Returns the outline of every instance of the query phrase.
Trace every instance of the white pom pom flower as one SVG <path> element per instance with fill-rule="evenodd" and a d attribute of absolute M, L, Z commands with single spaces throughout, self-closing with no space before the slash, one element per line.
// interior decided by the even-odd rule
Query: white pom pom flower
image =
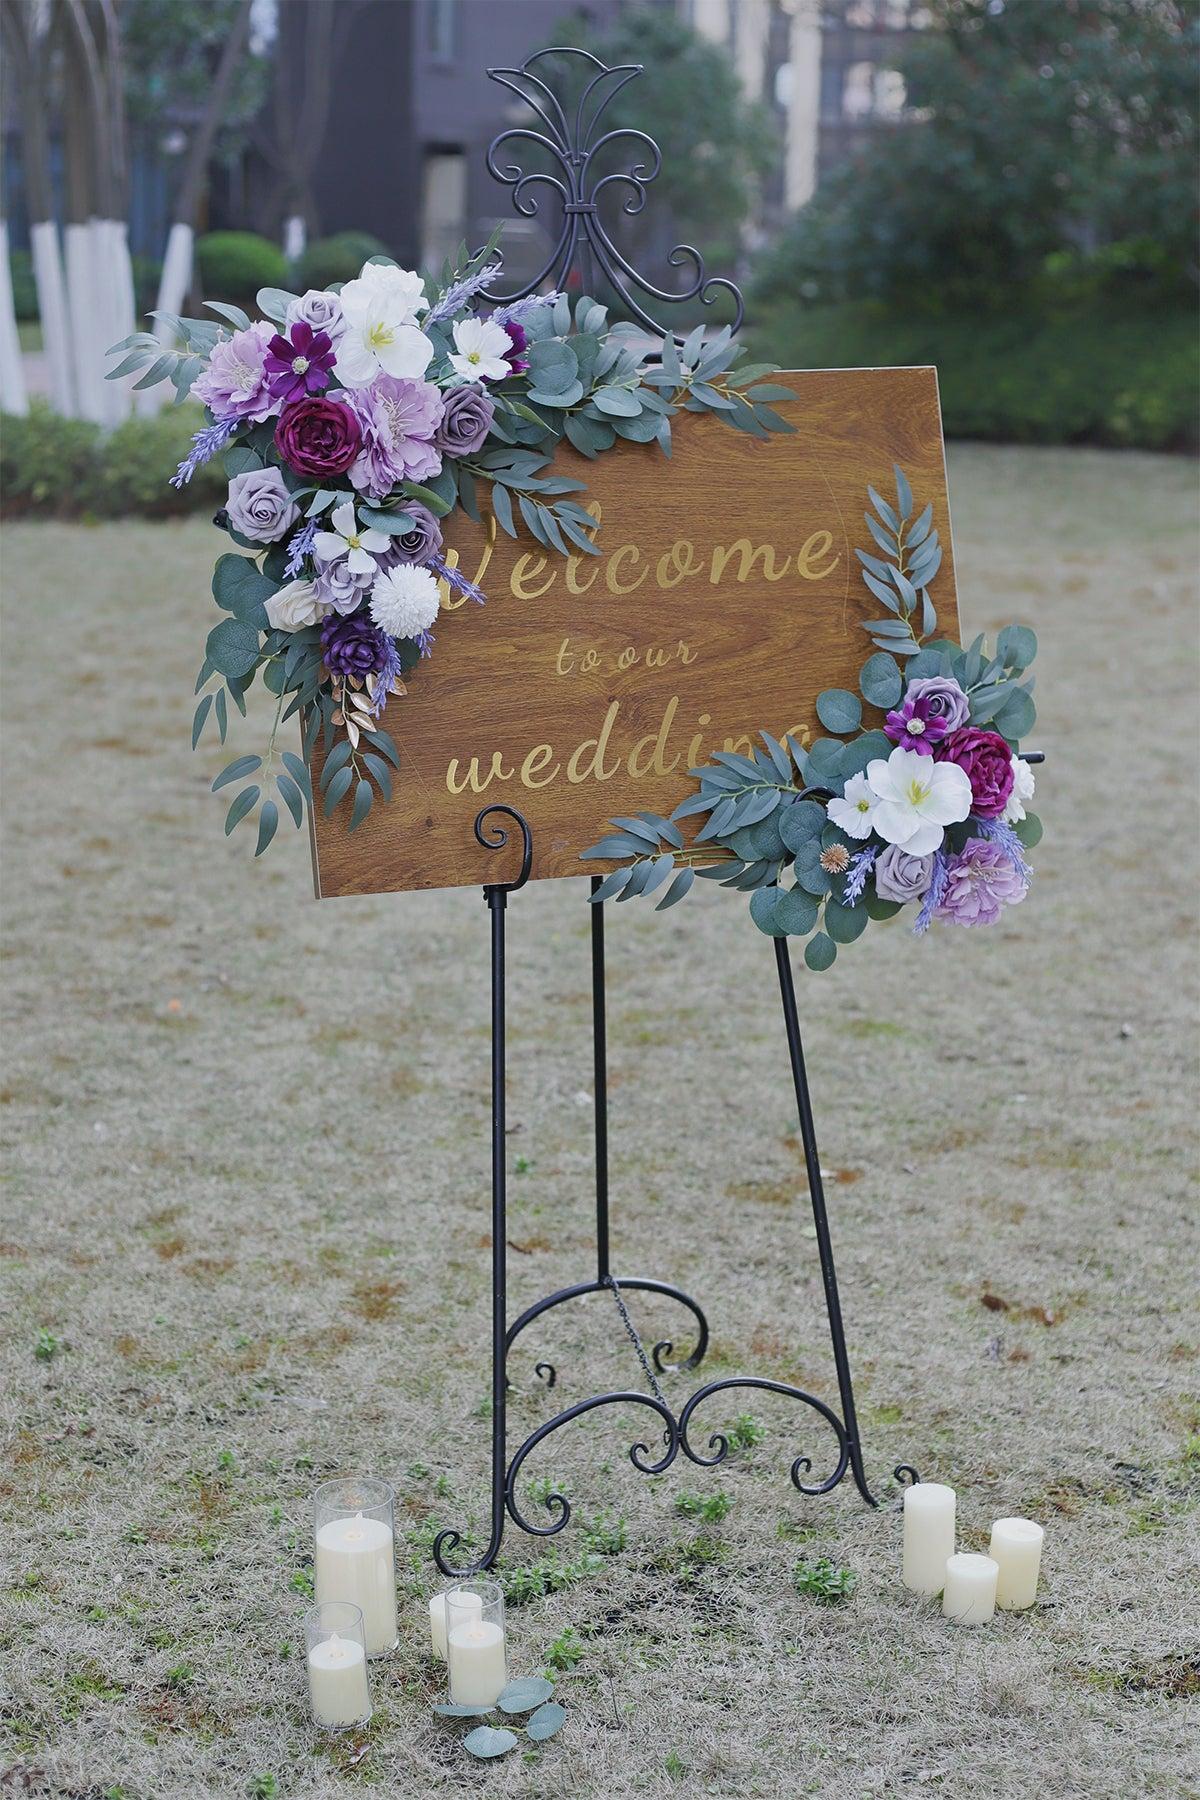
<path fill-rule="evenodd" d="M 414 564 L 400 563 L 378 575 L 372 588 L 369 610 L 376 625 L 393 638 L 420 639 L 432 626 L 440 607 L 440 593 L 437 581 L 429 570 Z"/>

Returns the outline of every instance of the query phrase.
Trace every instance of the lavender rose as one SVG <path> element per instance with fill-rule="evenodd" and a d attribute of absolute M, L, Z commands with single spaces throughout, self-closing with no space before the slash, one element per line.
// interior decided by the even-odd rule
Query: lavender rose
<path fill-rule="evenodd" d="M 952 732 L 935 745 L 934 754 L 937 761 L 954 763 L 966 773 L 971 783 L 972 811 L 981 818 L 997 818 L 1003 814 L 1014 784 L 1011 748 L 997 732 L 967 727 Z"/>
<path fill-rule="evenodd" d="M 981 838 L 971 838 L 960 854 L 947 858 L 945 887 L 935 913 L 937 918 L 969 927 L 996 923 L 1005 904 L 1015 904 L 1023 900 L 1028 890 L 1027 878 L 1001 845 Z"/>
<path fill-rule="evenodd" d="M 272 466 L 238 474 L 230 480 L 226 510 L 230 525 L 243 537 L 252 542 L 267 543 L 276 541 L 294 524 L 299 515 L 299 509 L 292 499 L 279 469 Z"/>
<path fill-rule="evenodd" d="M 481 389 L 466 386 L 447 391 L 443 397 L 444 410 L 442 420 L 433 437 L 433 444 L 444 456 L 459 457 L 473 453 L 481 448 L 492 425 L 495 409 L 492 401 Z"/>
<path fill-rule="evenodd" d="M 934 860 L 932 855 L 914 855 L 906 852 L 895 844 L 889 844 L 874 863 L 875 888 L 879 899 L 903 904 L 922 897 L 929 887 Z"/>
<path fill-rule="evenodd" d="M 392 550 L 380 559 L 383 567 L 391 567 L 397 562 L 424 563 L 441 548 L 443 540 L 441 529 L 433 513 L 420 502 L 405 499 L 401 504 L 401 510 L 414 521 L 408 533 L 391 536 Z"/>
<path fill-rule="evenodd" d="M 967 724 L 969 715 L 968 699 L 958 682 L 949 677 L 917 678 L 910 682 L 906 691 L 906 699 L 923 704 L 925 717 L 944 721 L 945 732 L 956 730 Z"/>
<path fill-rule="evenodd" d="M 362 430 L 356 414 L 342 401 L 314 396 L 289 405 L 281 415 L 275 433 L 276 446 L 284 460 L 297 472 L 321 478 L 345 473 L 358 456 L 362 441 Z"/>
<path fill-rule="evenodd" d="M 340 298 L 335 294 L 320 290 L 308 290 L 304 295 L 291 301 L 286 311 L 286 323 L 289 328 L 298 323 L 304 323 L 310 326 L 314 332 L 324 331 L 336 345 L 346 328 Z"/>

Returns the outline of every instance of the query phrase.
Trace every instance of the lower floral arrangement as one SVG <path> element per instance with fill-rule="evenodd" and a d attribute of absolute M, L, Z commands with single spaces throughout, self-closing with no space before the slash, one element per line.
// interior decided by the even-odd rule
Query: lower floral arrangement
<path fill-rule="evenodd" d="M 858 550 L 864 581 L 889 615 L 866 626 L 877 648 L 860 670 L 859 691 L 826 689 L 815 704 L 824 735 L 808 746 L 764 732 L 752 756 L 722 751 L 690 772 L 699 787 L 666 818 L 650 813 L 612 819 L 612 831 L 584 853 L 584 859 L 630 859 L 600 882 L 592 901 L 624 900 L 660 892 L 659 911 L 684 899 L 699 877 L 749 893 L 752 920 L 767 935 L 806 937 L 805 963 L 822 971 L 873 922 L 913 908 L 917 936 L 934 924 L 990 925 L 1027 896 L 1032 872 L 1024 854 L 1041 840 L 1041 821 L 1030 809 L 1036 778 L 1019 745 L 1037 719 L 1028 669 L 1038 649 L 1033 630 L 1015 624 L 1002 630 L 992 653 L 980 635 L 967 649 L 937 636 L 937 617 L 928 587 L 942 560 L 928 507 L 916 515 L 909 483 L 897 468 L 895 505 L 870 489 L 874 512 L 865 518 L 880 555 Z M 679 826 L 700 814 L 705 822 L 688 844 Z M 884 717 L 880 727 L 864 725 L 864 703 Z"/>

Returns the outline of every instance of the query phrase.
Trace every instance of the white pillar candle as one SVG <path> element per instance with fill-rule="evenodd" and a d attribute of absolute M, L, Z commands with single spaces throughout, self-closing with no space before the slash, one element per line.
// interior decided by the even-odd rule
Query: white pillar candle
<path fill-rule="evenodd" d="M 941 1483 L 921 1482 L 905 1487 L 903 1499 L 904 1527 L 903 1554 L 903 1583 L 910 1590 L 926 1596 L 934 1596 L 943 1589 L 947 1560 L 954 1554 L 956 1501 L 955 1489 Z"/>
<path fill-rule="evenodd" d="M 948 1557 L 944 1573 L 943 1612 L 946 1617 L 961 1625 L 979 1625 L 989 1623 L 995 1611 L 998 1568 L 992 1558 L 980 1554 L 958 1553 Z"/>
<path fill-rule="evenodd" d="M 366 1721 L 370 1716 L 365 1653 L 361 1645 L 353 1640 L 341 1638 L 335 1632 L 327 1639 L 314 1645 L 308 1654 L 308 1676 L 313 1715 L 318 1724 L 327 1727 L 346 1726 Z"/>
<path fill-rule="evenodd" d="M 338 1601 L 351 1602 L 362 1609 L 367 1656 L 376 1656 L 395 1647 L 398 1635 L 393 1534 L 384 1522 L 361 1514 L 332 1520 L 319 1527 L 315 1540 L 315 1584 L 317 1604 Z"/>
<path fill-rule="evenodd" d="M 454 1626 L 449 1630 L 447 1642 L 451 1703 L 459 1705 L 492 1706 L 508 1682 L 505 1633 L 500 1625 L 481 1617 Z"/>
<path fill-rule="evenodd" d="M 452 1597 L 456 1605 L 473 1612 L 476 1617 L 482 1617 L 482 1601 L 480 1596 L 467 1590 L 455 1589 L 432 1597 L 429 1602 L 430 1631 L 433 1652 L 443 1660 L 447 1661 L 447 1599 Z"/>
<path fill-rule="evenodd" d="M 1001 1610 L 1019 1610 L 1032 1606 L 1036 1597 L 1044 1532 L 1035 1522 L 1019 1518 L 1004 1518 L 996 1521 L 992 1528 L 989 1553 L 999 1569 L 996 1603 Z"/>

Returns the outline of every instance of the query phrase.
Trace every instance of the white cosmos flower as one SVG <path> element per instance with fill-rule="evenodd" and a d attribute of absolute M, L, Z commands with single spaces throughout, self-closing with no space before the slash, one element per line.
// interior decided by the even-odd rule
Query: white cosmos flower
<path fill-rule="evenodd" d="M 1015 824 L 1026 817 L 1026 802 L 1033 799 L 1035 790 L 1035 779 L 1031 765 L 1020 757 L 1012 756 L 1011 763 L 1014 779 L 1014 784 L 1002 815 L 1002 823 Z"/>
<path fill-rule="evenodd" d="M 506 356 L 512 352 L 512 342 L 506 330 L 494 321 L 469 318 L 456 322 L 452 332 L 457 353 L 451 353 L 449 360 L 457 373 L 470 381 L 503 379 L 513 372 Z"/>
<path fill-rule="evenodd" d="M 888 843 L 897 844 L 909 855 L 928 855 L 942 844 L 945 826 L 967 819 L 972 800 L 971 782 L 965 771 L 952 762 L 941 762 L 897 746 L 886 760 L 876 759 L 867 764 L 866 779 L 877 803 L 872 816 L 872 829 Z"/>
<path fill-rule="evenodd" d="M 439 584 L 429 570 L 418 565 L 401 562 L 377 575 L 368 608 L 377 626 L 393 638 L 417 639 L 431 627 L 440 608 Z"/>
<path fill-rule="evenodd" d="M 264 604 L 269 623 L 273 629 L 292 632 L 321 621 L 330 610 L 329 604 L 318 595 L 312 581 L 296 580 L 276 591 Z"/>
<path fill-rule="evenodd" d="M 423 377 L 434 352 L 432 342 L 416 325 L 420 313 L 428 307 L 420 275 L 388 265 L 366 264 L 360 276 L 342 287 L 340 299 L 344 331 L 336 347 L 335 373 L 347 388 L 366 387 L 381 371 L 395 377 L 418 379 Z"/>
<path fill-rule="evenodd" d="M 317 531 L 314 538 L 314 551 L 318 561 L 328 564 L 344 560 L 351 574 L 372 574 L 376 567 L 376 556 L 383 554 L 391 547 L 390 536 L 372 528 L 363 528 L 357 524 L 353 502 L 345 502 L 334 510 L 332 517 L 332 530 Z"/>
<path fill-rule="evenodd" d="M 833 797 L 828 803 L 827 810 L 830 820 L 853 838 L 860 840 L 869 836 L 873 828 L 873 817 L 877 801 L 864 774 L 860 773 L 850 778 L 845 785 L 844 798 Z"/>

